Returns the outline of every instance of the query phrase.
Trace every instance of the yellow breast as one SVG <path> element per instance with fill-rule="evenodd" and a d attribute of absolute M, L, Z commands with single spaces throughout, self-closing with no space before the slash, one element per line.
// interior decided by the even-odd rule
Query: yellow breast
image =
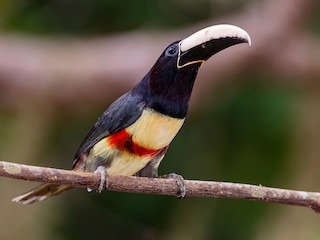
<path fill-rule="evenodd" d="M 152 109 L 147 109 L 143 111 L 141 117 L 137 121 L 127 128 L 127 130 L 132 136 L 132 140 L 139 145 L 149 149 L 159 149 L 168 146 L 174 138 L 179 131 L 183 124 L 185 119 L 179 119 L 164 115 L 155 111 Z"/>
<path fill-rule="evenodd" d="M 141 150 L 141 147 L 147 149 L 143 151 L 155 150 L 156 151 L 168 146 L 179 131 L 184 122 L 184 119 L 178 119 L 163 115 L 151 109 L 145 109 L 139 119 L 127 128 L 98 142 L 90 151 L 90 158 L 93 159 L 98 156 L 104 159 L 109 159 L 110 163 L 108 167 L 108 174 L 113 175 L 132 175 L 139 171 L 146 166 L 149 161 L 151 161 L 154 156 L 153 154 L 135 154 L 131 148 L 138 145 Z M 131 142 L 129 147 L 122 143 L 123 138 L 115 136 L 121 132 L 127 134 Z M 119 144 L 113 141 L 119 139 Z"/>

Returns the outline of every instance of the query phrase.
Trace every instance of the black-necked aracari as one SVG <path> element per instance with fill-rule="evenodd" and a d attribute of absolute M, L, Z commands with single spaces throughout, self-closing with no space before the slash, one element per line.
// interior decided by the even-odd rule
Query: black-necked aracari
<path fill-rule="evenodd" d="M 73 165 L 73 169 L 77 171 L 94 172 L 103 169 L 109 175 L 115 175 L 156 177 L 159 165 L 165 155 L 170 144 L 184 123 L 195 79 L 199 69 L 206 60 L 216 53 L 235 44 L 244 43 L 251 43 L 249 35 L 242 29 L 236 26 L 223 24 L 208 27 L 199 31 L 184 39 L 170 44 L 164 51 L 151 69 L 145 76 L 134 88 L 117 99 L 101 116 L 87 135 L 76 153 Z M 72 188 L 64 185 L 43 184 L 30 191 L 13 199 L 14 202 L 28 204 L 43 200 Z M 101 189 L 103 188 L 103 177 Z"/>

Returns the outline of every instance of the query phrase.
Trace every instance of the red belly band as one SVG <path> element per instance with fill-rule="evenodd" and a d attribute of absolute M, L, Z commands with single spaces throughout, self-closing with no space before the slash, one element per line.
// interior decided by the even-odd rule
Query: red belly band
<path fill-rule="evenodd" d="M 152 157 L 156 155 L 164 149 L 165 148 L 158 149 L 156 150 L 143 147 L 136 143 L 132 141 L 132 137 L 126 130 L 122 130 L 106 138 L 107 143 L 112 147 L 114 147 L 121 151 L 125 151 L 139 156 L 150 156 Z"/>

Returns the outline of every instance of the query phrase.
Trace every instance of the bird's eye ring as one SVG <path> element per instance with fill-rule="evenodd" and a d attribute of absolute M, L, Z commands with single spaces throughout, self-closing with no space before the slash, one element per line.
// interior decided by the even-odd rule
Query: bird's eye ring
<path fill-rule="evenodd" d="M 177 52 L 177 47 L 175 46 L 171 46 L 166 50 L 165 54 L 167 54 L 165 55 L 171 57 L 176 55 L 178 51 Z"/>

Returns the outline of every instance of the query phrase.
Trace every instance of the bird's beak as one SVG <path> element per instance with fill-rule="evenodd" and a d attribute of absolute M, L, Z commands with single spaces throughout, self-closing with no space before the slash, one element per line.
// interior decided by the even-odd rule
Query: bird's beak
<path fill-rule="evenodd" d="M 177 62 L 177 67 L 179 68 L 196 63 L 203 63 L 213 55 L 222 50 L 236 44 L 243 43 L 248 43 L 251 47 L 251 41 L 250 37 L 247 32 L 237 26 L 222 24 L 208 27 L 203 29 L 180 41 L 179 46 L 179 54 Z"/>

